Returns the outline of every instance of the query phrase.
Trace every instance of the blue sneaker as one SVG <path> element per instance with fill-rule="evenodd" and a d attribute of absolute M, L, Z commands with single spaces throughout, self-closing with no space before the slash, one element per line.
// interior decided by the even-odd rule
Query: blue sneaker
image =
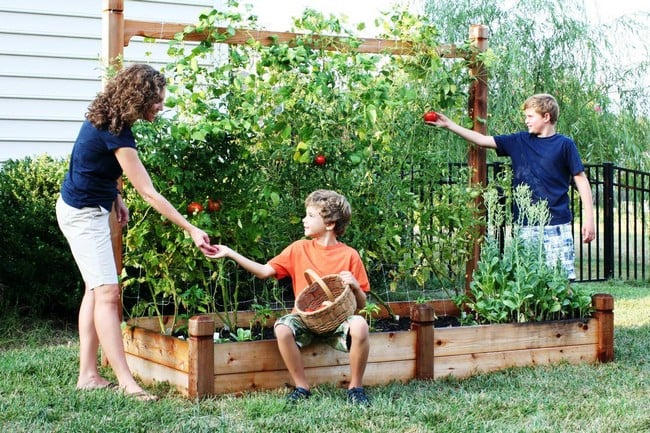
<path fill-rule="evenodd" d="M 304 388 L 300 387 L 295 387 L 293 391 L 287 396 L 287 401 L 290 403 L 297 403 L 298 401 L 307 399 L 311 396 L 311 392 L 308 390 Z"/>
<path fill-rule="evenodd" d="M 366 406 L 370 406 L 371 404 L 370 400 L 366 394 L 364 387 L 356 387 L 348 390 L 347 395 L 348 402 L 354 404 L 358 404 Z"/>

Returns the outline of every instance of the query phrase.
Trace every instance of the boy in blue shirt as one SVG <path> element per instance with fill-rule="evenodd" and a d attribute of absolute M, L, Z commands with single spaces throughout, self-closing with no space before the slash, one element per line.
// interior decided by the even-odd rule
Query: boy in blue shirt
<path fill-rule="evenodd" d="M 513 187 L 523 184 L 530 186 L 533 201 L 544 200 L 548 203 L 551 219 L 544 229 L 543 239 L 548 264 L 554 266 L 559 259 L 570 280 L 575 280 L 574 257 L 575 253 L 571 225 L 572 215 L 569 203 L 568 189 L 572 178 L 578 190 L 584 210 L 584 217 L 582 231 L 582 241 L 589 244 L 595 237 L 595 228 L 591 188 L 575 143 L 571 138 L 557 133 L 555 127 L 559 114 L 559 106 L 554 97 L 547 94 L 537 94 L 528 98 L 524 103 L 525 123 L 529 130 L 506 135 L 490 136 L 462 127 L 439 113 L 436 121 L 425 122 L 429 124 L 446 128 L 472 143 L 481 147 L 495 149 L 498 156 L 509 156 L 512 162 L 513 178 Z M 537 227 L 523 227 L 521 233 L 524 238 L 532 239 Z"/>

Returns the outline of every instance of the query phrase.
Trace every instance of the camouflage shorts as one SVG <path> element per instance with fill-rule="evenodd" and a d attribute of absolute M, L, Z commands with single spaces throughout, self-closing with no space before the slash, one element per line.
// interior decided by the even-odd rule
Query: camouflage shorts
<path fill-rule="evenodd" d="M 290 328 L 294 336 L 297 345 L 302 348 L 312 343 L 314 340 L 324 342 L 339 351 L 348 352 L 350 347 L 350 338 L 349 333 L 350 325 L 353 320 L 365 320 L 360 316 L 350 316 L 340 325 L 335 330 L 330 333 L 324 334 L 317 334 L 310 330 L 304 323 L 298 314 L 288 314 L 278 319 L 275 323 L 274 328 L 281 324 Z"/>

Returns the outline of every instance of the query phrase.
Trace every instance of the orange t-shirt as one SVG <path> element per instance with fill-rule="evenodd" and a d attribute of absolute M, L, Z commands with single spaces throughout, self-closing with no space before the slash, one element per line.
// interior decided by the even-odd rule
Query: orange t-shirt
<path fill-rule="evenodd" d="M 294 242 L 287 247 L 277 256 L 268 262 L 275 270 L 277 279 L 288 277 L 292 279 L 293 290 L 296 297 L 309 284 L 303 273 L 307 269 L 312 269 L 320 276 L 331 274 L 337 274 L 343 271 L 350 271 L 358 281 L 362 291 L 368 292 L 370 288 L 368 277 L 362 261 L 357 251 L 341 242 L 333 246 L 321 246 L 316 240 L 303 239 Z"/>

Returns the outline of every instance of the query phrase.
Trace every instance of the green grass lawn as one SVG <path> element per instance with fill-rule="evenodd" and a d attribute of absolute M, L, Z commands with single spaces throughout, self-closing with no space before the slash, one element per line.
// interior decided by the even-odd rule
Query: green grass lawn
<path fill-rule="evenodd" d="M 147 403 L 131 400 L 114 391 L 75 391 L 78 343 L 74 329 L 39 322 L 30 324 L 20 323 L 14 313 L 3 319 L 5 326 L 0 338 L 0 432 L 61 432 L 320 432 L 519 432 L 578 433 L 649 432 L 650 426 L 650 286 L 609 282 L 589 285 L 597 292 L 612 293 L 615 297 L 615 362 L 606 364 L 558 365 L 547 367 L 512 369 L 462 380 L 417 381 L 368 388 L 374 406 L 366 409 L 346 404 L 344 390 L 326 386 L 317 386 L 311 399 L 293 407 L 286 406 L 283 399 L 287 390 L 219 397 L 189 402 L 162 384 L 150 390 L 163 398 L 159 402 Z"/>

